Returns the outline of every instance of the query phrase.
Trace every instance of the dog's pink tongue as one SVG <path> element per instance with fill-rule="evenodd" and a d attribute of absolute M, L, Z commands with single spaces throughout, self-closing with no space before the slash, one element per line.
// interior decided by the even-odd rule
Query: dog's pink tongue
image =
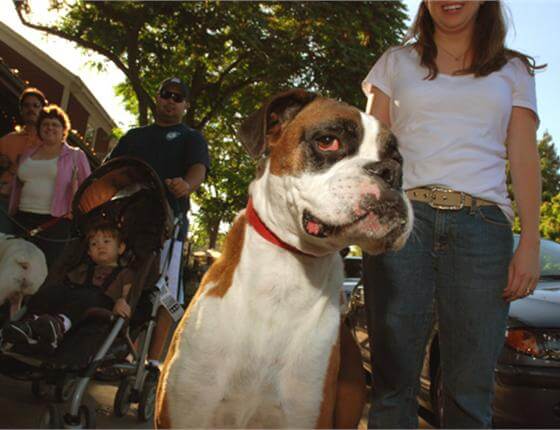
<path fill-rule="evenodd" d="M 319 224 L 313 221 L 308 221 L 306 226 L 308 233 L 313 234 L 319 234 L 320 232 L 320 228 Z"/>

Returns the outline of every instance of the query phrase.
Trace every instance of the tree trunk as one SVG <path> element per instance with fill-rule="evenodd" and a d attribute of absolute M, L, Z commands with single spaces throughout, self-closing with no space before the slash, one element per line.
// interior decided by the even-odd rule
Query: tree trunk
<path fill-rule="evenodd" d="M 138 102 L 138 118 L 139 124 L 140 126 L 144 126 L 148 124 L 148 104 L 146 99 L 143 94 L 137 94 Z"/>
<path fill-rule="evenodd" d="M 208 245 L 210 249 L 216 249 L 216 247 L 221 219 L 216 219 L 209 227 L 209 235 L 208 233 L 209 241 L 209 245 Z"/>

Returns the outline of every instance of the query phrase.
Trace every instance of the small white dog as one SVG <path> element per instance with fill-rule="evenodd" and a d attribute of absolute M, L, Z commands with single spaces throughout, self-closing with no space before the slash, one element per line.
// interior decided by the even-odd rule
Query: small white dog
<path fill-rule="evenodd" d="M 35 294 L 46 279 L 48 271 L 46 261 L 44 254 L 36 245 L 23 239 L 0 233 L 0 305 L 9 300 L 11 304 L 10 307 L 10 317 L 12 317 L 20 308 L 24 296 Z"/>

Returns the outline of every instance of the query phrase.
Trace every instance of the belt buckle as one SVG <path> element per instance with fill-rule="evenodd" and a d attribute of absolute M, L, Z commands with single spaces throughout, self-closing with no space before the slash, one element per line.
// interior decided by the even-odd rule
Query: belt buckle
<path fill-rule="evenodd" d="M 430 200 L 428 204 L 433 208 L 443 210 L 459 210 L 463 208 L 465 204 L 465 193 L 452 190 L 452 189 L 441 187 L 430 187 Z M 460 203 L 457 205 L 448 205 L 435 203 L 436 197 L 436 192 L 446 193 L 444 194 L 460 193 Z"/>

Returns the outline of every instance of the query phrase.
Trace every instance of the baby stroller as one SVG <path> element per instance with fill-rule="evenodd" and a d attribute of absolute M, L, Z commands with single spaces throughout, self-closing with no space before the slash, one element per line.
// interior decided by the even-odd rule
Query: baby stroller
<path fill-rule="evenodd" d="M 41 428 L 95 428 L 95 410 L 85 402 L 84 395 L 93 376 L 100 369 L 117 369 L 121 379 L 114 403 L 115 416 L 124 416 L 132 403 L 138 403 L 138 418 L 143 421 L 151 420 L 154 412 L 155 394 L 159 373 L 158 368 L 147 361 L 147 354 L 155 327 L 157 310 L 162 305 L 167 308 L 175 320 L 181 317 L 183 309 L 176 300 L 180 285 L 182 254 L 180 232 L 182 228 L 180 220 L 172 220 L 164 189 L 156 173 L 143 161 L 128 157 L 120 157 L 100 167 L 82 184 L 74 197 L 72 215 L 76 235 L 83 236 L 87 226 L 102 219 L 118 223 L 127 245 L 125 258 L 135 273 L 135 279 L 128 301 L 133 313 L 129 321 L 119 317 L 104 309 L 94 309 L 86 320 L 69 331 L 53 355 L 44 356 L 28 349 L 23 345 L 2 344 L 0 350 L 0 373 L 18 379 L 31 381 L 33 395 L 41 396 L 46 385 L 53 387 L 57 402 L 49 402 L 39 424 Z M 86 255 L 86 242 L 77 240 L 69 246 L 42 288 L 56 288 L 60 279 Z"/>

